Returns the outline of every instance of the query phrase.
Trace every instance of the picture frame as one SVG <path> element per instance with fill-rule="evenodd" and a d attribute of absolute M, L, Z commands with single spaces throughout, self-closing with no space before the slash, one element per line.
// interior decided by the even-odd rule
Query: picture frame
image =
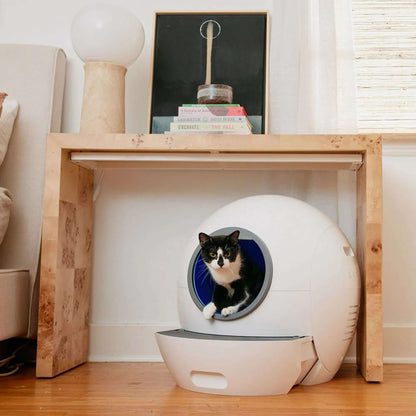
<path fill-rule="evenodd" d="M 150 92 L 150 99 L 148 123 L 148 133 L 158 134 L 167 132 L 174 116 L 178 116 L 178 108 L 185 104 L 196 104 L 198 86 L 205 84 L 207 45 L 207 41 L 204 35 L 204 24 L 208 21 L 213 21 L 212 61 L 212 83 L 230 85 L 233 89 L 233 102 L 244 107 L 254 134 L 268 134 L 269 52 L 269 11 L 243 12 L 220 12 L 155 12 Z"/>

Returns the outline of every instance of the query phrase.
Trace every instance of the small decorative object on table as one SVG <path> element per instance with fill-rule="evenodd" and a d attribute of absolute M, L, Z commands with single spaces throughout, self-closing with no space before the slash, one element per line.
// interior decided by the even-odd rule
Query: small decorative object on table
<path fill-rule="evenodd" d="M 197 96 L 198 100 L 198 104 L 231 104 L 233 97 L 233 92 L 232 87 L 224 84 L 206 84 L 198 86 L 198 92 Z"/>
<path fill-rule="evenodd" d="M 214 20 L 208 20 L 203 22 L 200 28 L 201 37 L 202 36 L 207 39 L 206 58 L 206 75 L 205 84 L 198 86 L 197 100 L 199 104 L 231 104 L 233 99 L 233 90 L 231 86 L 223 84 L 211 84 L 211 73 L 212 49 L 213 39 L 221 34 L 221 26 Z M 217 27 L 217 32 L 214 37 L 214 23 Z M 206 35 L 203 33 L 206 26 Z"/>

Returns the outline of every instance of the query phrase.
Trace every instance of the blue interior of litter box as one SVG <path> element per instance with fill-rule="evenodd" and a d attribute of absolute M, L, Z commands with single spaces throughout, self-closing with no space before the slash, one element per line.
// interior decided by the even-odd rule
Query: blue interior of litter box
<path fill-rule="evenodd" d="M 200 251 L 194 263 L 193 274 L 193 284 L 195 293 L 203 306 L 207 305 L 211 301 L 214 288 L 214 283 L 211 277 L 208 269 L 203 260 Z M 246 258 L 257 266 L 265 274 L 265 259 L 261 249 L 254 240 L 246 239 L 239 239 L 239 244 Z"/>

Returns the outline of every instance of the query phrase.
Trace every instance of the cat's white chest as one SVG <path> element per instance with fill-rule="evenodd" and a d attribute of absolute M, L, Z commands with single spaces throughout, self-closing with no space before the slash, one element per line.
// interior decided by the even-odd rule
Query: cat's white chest
<path fill-rule="evenodd" d="M 216 283 L 224 286 L 227 285 L 240 278 L 239 273 L 234 273 L 229 269 L 220 269 L 218 270 L 211 270 L 211 272 L 212 276 Z"/>
<path fill-rule="evenodd" d="M 212 277 L 216 283 L 226 288 L 231 296 L 235 290 L 231 288 L 230 284 L 234 281 L 240 279 L 240 274 L 239 274 L 241 266 L 241 258 L 239 254 L 233 263 L 229 263 L 228 267 L 225 267 L 217 269 L 210 268 L 211 273 Z"/>

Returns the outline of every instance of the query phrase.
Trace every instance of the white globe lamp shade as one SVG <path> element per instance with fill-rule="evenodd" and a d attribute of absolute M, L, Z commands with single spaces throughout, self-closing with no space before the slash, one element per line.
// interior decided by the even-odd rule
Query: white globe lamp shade
<path fill-rule="evenodd" d="M 118 6 L 110 4 L 96 4 L 87 7 L 80 11 L 75 17 L 72 24 L 71 31 L 72 44 L 78 56 L 85 62 L 109 62 L 123 66 L 127 68 L 137 59 L 141 52 L 144 44 L 145 37 L 143 27 L 138 18 L 127 10 Z"/>

